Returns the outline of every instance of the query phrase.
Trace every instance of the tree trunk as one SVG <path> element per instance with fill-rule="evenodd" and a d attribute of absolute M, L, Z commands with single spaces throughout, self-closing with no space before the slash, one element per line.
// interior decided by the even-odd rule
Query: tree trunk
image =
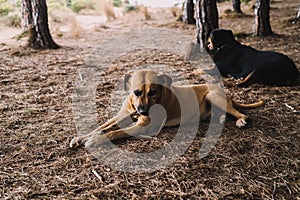
<path fill-rule="evenodd" d="M 194 17 L 194 13 L 195 13 L 194 9 L 194 5 L 193 0 L 185 0 L 183 4 L 183 14 L 182 19 L 184 23 L 191 24 L 195 24 L 196 22 L 195 18 Z"/>
<path fill-rule="evenodd" d="M 49 30 L 47 9 L 46 0 L 22 0 L 22 12 L 23 26 L 25 30 L 28 30 L 29 34 L 28 46 L 35 49 L 55 49 L 59 48 L 59 44 L 58 46 L 53 40 Z"/>
<path fill-rule="evenodd" d="M 217 7 L 216 0 L 197 0 L 196 7 L 196 16 L 197 36 L 197 41 L 200 45 L 200 48 L 204 48 L 205 50 L 209 51 L 208 47 L 207 46 L 207 42 L 210 32 L 214 29 L 218 28 L 219 24 L 218 20 L 219 20 Z"/>
<path fill-rule="evenodd" d="M 241 1 L 239 0 L 232 0 L 232 4 L 234 12 L 238 13 L 242 13 L 241 8 Z"/>
<path fill-rule="evenodd" d="M 270 8 L 270 0 L 256 0 L 255 15 L 256 30 L 256 34 L 259 36 L 265 36 L 272 35 L 273 33 L 270 23 L 270 14 L 269 16 Z"/>

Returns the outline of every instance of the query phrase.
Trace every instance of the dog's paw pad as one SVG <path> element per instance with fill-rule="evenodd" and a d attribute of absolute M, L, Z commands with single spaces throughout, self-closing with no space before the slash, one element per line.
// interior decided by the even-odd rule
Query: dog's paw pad
<path fill-rule="evenodd" d="M 239 129 L 240 128 L 244 127 L 247 123 L 245 120 L 246 119 L 241 118 L 236 121 L 236 125 Z"/>
<path fill-rule="evenodd" d="M 75 148 L 81 145 L 81 141 L 80 137 L 74 137 L 71 141 L 69 145 L 70 148 Z"/>

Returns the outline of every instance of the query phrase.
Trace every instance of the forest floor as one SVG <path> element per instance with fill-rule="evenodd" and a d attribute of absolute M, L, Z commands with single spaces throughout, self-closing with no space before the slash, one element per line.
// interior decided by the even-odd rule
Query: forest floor
<path fill-rule="evenodd" d="M 71 32 L 63 34 L 53 31 L 54 40 L 62 47 L 57 50 L 32 50 L 23 47 L 25 40 L 16 41 L 15 37 L 0 42 L 0 199 L 7 199 L 295 199 L 300 200 L 300 86 L 275 87 L 256 84 L 246 88 L 230 87 L 231 80 L 224 79 L 225 91 L 237 101 L 249 103 L 264 99 L 266 103 L 262 108 L 241 111 L 250 116 L 249 124 L 243 129 L 236 128 L 234 117 L 227 116 L 222 133 L 207 156 L 201 157 L 200 149 L 205 140 L 210 123 L 209 119 L 201 122 L 194 139 L 188 144 L 188 140 L 179 142 L 177 146 L 172 146 L 172 141 L 177 135 L 178 128 L 163 129 L 154 139 L 131 139 L 115 143 L 122 152 L 112 152 L 100 147 L 96 152 L 85 148 L 69 149 L 69 143 L 72 138 L 104 122 L 114 115 L 120 101 L 121 92 L 118 87 L 126 73 L 141 68 L 153 66 L 173 74 L 175 78 L 194 83 L 205 82 L 202 76 L 197 74 L 199 67 L 185 59 L 188 43 L 195 40 L 196 25 L 187 25 L 177 21 L 170 11 L 157 9 L 150 10 L 151 20 L 145 20 L 143 13 L 131 13 L 113 21 L 97 24 L 74 23 Z M 240 42 L 258 49 L 278 51 L 291 57 L 300 70 L 300 22 L 293 24 L 299 2 L 275 0 L 271 5 L 271 24 L 275 35 L 263 38 L 253 35 L 253 12 L 250 5 L 243 5 L 242 9 L 247 14 L 236 16 L 225 11 L 231 7 L 229 3 L 219 3 L 220 27 L 233 30 Z M 162 164 L 170 157 L 176 157 L 160 168 L 155 165 L 151 171 L 151 158 L 148 164 L 135 162 L 129 156 L 138 154 L 147 156 L 166 147 L 172 155 L 160 155 Z M 188 148 L 180 155 L 176 153 L 178 148 L 187 144 Z M 58 24 L 51 24 L 51 30 L 59 30 Z"/>

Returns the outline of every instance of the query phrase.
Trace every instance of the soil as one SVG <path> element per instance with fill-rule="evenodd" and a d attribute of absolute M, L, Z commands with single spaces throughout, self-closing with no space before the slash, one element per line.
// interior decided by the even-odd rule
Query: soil
<path fill-rule="evenodd" d="M 125 74 L 139 68 L 156 66 L 172 74 L 175 78 L 193 83 L 204 83 L 205 75 L 198 74 L 199 68 L 192 61 L 186 60 L 184 46 L 195 39 L 195 25 L 187 25 L 177 21 L 170 11 L 152 9 L 150 20 L 145 20 L 142 13 L 131 13 L 113 21 L 78 29 L 76 35 L 68 34 L 61 37 L 53 33 L 56 42 L 61 45 L 61 49 L 40 51 L 24 48 L 24 39 L 19 41 L 15 39 L 0 44 L 0 128 L 1 132 L 0 141 L 0 199 L 7 199 L 300 199 L 300 112 L 300 85 L 278 87 L 255 84 L 245 88 L 234 87 L 229 79 L 223 79 L 226 92 L 238 102 L 248 103 L 263 100 L 267 103 L 259 109 L 241 110 L 251 118 L 244 129 L 236 129 L 234 117 L 227 116 L 222 133 L 207 156 L 202 156 L 200 150 L 205 141 L 211 120 L 201 122 L 196 134 L 182 155 L 171 154 L 184 145 L 188 138 L 172 146 L 172 141 L 176 139 L 178 128 L 163 129 L 158 135 L 152 138 L 132 138 L 115 144 L 122 152 L 108 150 L 103 147 L 93 150 L 82 147 L 69 149 L 69 143 L 72 138 L 94 128 L 114 115 L 120 103 L 121 91 L 119 87 Z M 261 38 L 253 35 L 253 11 L 250 4 L 244 5 L 242 9 L 246 14 L 236 16 L 224 11 L 230 7 L 229 3 L 219 3 L 220 27 L 233 30 L 240 42 L 258 49 L 278 51 L 291 57 L 300 70 L 300 22 L 292 23 L 297 11 L 299 1 L 286 2 L 277 0 L 271 3 L 271 24 L 275 35 Z M 147 168 L 151 164 L 135 165 L 132 155 L 154 152 L 165 147 L 173 157 L 165 166 L 151 170 Z M 170 154 L 158 157 L 164 162 Z M 156 160 L 156 156 L 144 162 Z"/>

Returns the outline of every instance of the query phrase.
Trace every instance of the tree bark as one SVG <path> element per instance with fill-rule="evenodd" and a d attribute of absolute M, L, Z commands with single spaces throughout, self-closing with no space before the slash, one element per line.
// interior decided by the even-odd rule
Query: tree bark
<path fill-rule="evenodd" d="M 234 12 L 238 13 L 242 13 L 241 8 L 241 1 L 239 0 L 232 0 L 232 4 Z"/>
<path fill-rule="evenodd" d="M 270 0 L 256 0 L 255 15 L 256 31 L 256 35 L 261 36 L 265 36 L 272 35 L 273 33 L 270 23 L 270 14 L 269 16 L 270 10 Z"/>
<path fill-rule="evenodd" d="M 195 24 L 196 22 L 194 15 L 195 11 L 194 10 L 194 5 L 193 0 L 185 0 L 183 4 L 183 14 L 182 19 L 184 23 L 191 24 Z"/>
<path fill-rule="evenodd" d="M 196 16 L 197 36 L 197 41 L 200 45 L 200 48 L 204 48 L 205 50 L 209 51 L 208 47 L 207 46 L 208 42 L 207 42 L 210 32 L 214 29 L 219 28 L 219 19 L 217 7 L 216 0 L 197 0 L 196 5 Z"/>
<path fill-rule="evenodd" d="M 22 9 L 23 29 L 28 30 L 29 34 L 28 46 L 35 49 L 56 49 L 60 46 L 56 44 L 52 38 L 51 34 L 50 33 L 48 22 L 48 18 L 46 0 L 22 0 Z"/>

